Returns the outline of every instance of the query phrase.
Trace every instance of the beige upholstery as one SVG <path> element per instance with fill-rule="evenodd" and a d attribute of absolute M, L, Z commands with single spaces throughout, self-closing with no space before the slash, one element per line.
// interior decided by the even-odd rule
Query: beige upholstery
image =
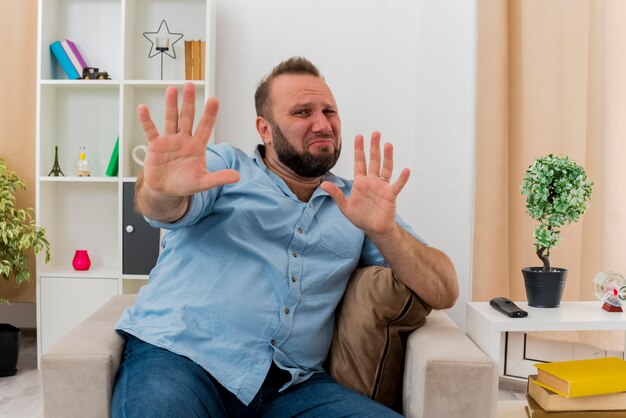
<path fill-rule="evenodd" d="M 443 311 L 433 311 L 424 326 L 413 332 L 407 341 L 404 380 L 403 403 L 403 412 L 405 416 L 412 417 L 454 418 L 461 417 L 496 417 L 496 410 L 498 377 L 494 363 L 467 337 Z"/>
<path fill-rule="evenodd" d="M 494 365 L 463 332 L 459 330 L 443 311 L 433 311 L 428 317 L 426 324 L 412 333 L 408 340 L 407 346 L 403 393 L 403 410 L 405 416 L 432 418 L 461 417 L 468 418 L 495 418 L 497 373 Z M 133 303 L 135 296 L 116 296 L 86 320 L 63 337 L 42 356 L 44 411 L 46 418 L 110 417 L 110 404 L 115 375 L 120 363 L 124 341 L 114 330 L 114 326 L 124 309 Z"/>
<path fill-rule="evenodd" d="M 121 357 L 125 342 L 114 330 L 114 326 L 124 310 L 133 304 L 135 299 L 134 294 L 114 297 L 96 312 L 63 337 L 42 356 L 41 364 L 43 385 L 44 411 L 45 417 L 87 417 L 94 418 L 110 416 L 110 403 L 116 374 L 121 362 Z"/>

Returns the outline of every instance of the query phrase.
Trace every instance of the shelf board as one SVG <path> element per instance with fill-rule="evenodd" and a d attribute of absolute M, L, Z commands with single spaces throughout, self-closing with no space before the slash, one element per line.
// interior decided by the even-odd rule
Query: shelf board
<path fill-rule="evenodd" d="M 198 87 L 203 88 L 207 80 L 125 80 L 123 84 L 130 86 L 137 86 L 158 87 L 174 85 L 175 86 L 183 86 L 185 83 L 190 82 Z"/>
<path fill-rule="evenodd" d="M 78 88 L 85 87 L 115 87 L 120 85 L 120 80 L 78 80 L 56 79 L 49 79 L 45 80 L 41 80 L 41 86 L 53 86 L 74 87 Z"/>
<path fill-rule="evenodd" d="M 129 275 L 127 274 L 122 276 L 122 280 L 135 281 L 147 281 L 149 277 L 148 275 Z"/>
<path fill-rule="evenodd" d="M 118 181 L 118 177 L 111 177 L 99 176 L 89 177 L 67 176 L 40 176 L 40 182 L 64 182 L 87 183 L 115 183 Z"/>
<path fill-rule="evenodd" d="M 76 278 L 83 278 L 87 279 L 92 278 L 104 278 L 117 280 L 119 273 L 118 267 L 94 267 L 86 271 L 76 271 L 71 266 L 53 265 L 46 265 L 41 267 L 42 271 L 39 275 L 42 277 L 53 277 Z"/>

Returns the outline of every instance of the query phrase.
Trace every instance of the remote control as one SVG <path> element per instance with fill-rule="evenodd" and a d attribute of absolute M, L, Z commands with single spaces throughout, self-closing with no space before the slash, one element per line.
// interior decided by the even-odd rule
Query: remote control
<path fill-rule="evenodd" d="M 509 317 L 514 318 L 525 317 L 529 314 L 520 308 L 507 298 L 503 297 L 497 297 L 490 300 L 490 305 L 503 314 Z"/>

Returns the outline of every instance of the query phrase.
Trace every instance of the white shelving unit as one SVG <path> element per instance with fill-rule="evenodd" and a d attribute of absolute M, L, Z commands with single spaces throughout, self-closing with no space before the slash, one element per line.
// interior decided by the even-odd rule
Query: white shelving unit
<path fill-rule="evenodd" d="M 36 211 L 38 224 L 45 227 L 51 245 L 52 261 L 45 265 L 41 256 L 37 262 L 37 302 L 38 358 L 62 335 L 94 311 L 113 295 L 121 293 L 134 293 L 147 278 L 146 274 L 127 273 L 124 267 L 129 248 L 124 248 L 126 228 L 123 215 L 133 205 L 124 196 L 125 185 L 133 185 L 140 168 L 132 159 L 131 150 L 146 141 L 136 117 L 136 107 L 141 103 L 147 104 L 159 130 L 163 129 L 164 91 L 168 85 L 182 86 L 185 81 L 184 40 L 206 40 L 205 80 L 195 82 L 197 94 L 196 112 L 198 121 L 206 100 L 214 91 L 215 4 L 213 0 L 39 0 L 36 138 Z M 68 80 L 48 48 L 51 42 L 70 38 L 77 46 L 87 64 L 109 73 L 111 80 Z M 160 57 L 147 58 L 151 43 L 141 34 L 157 30 L 162 20 L 166 20 L 170 31 L 183 33 L 183 38 L 174 45 L 176 59 L 163 57 L 163 75 L 166 80 L 160 80 L 161 66 Z M 92 267 L 86 272 L 75 271 L 71 264 L 76 249 L 88 249 Z M 85 146 L 91 177 L 75 177 L 79 146 Z M 105 172 L 118 135 L 119 139 L 119 168 L 117 177 L 106 177 Z M 58 159 L 64 177 L 48 176 L 54 164 L 55 147 L 58 147 Z"/>

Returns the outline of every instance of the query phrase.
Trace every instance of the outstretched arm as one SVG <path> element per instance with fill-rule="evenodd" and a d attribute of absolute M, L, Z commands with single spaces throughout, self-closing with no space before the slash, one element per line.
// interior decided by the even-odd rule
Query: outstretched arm
<path fill-rule="evenodd" d="M 363 137 L 360 135 L 355 138 L 355 176 L 350 197 L 346 198 L 340 189 L 332 182 L 324 182 L 321 186 L 335 201 L 341 211 L 354 225 L 363 230 L 377 247 L 396 276 L 432 307 L 437 309 L 448 308 L 454 305 L 459 292 L 456 272 L 449 258 L 440 250 L 424 245 L 395 222 L 397 197 L 409 179 L 410 173 L 408 169 L 403 169 L 395 183 L 390 182 L 393 170 L 393 146 L 387 142 L 384 147 L 384 154 L 381 167 L 380 132 L 374 132 L 371 137 L 369 171 L 366 162 Z"/>
<path fill-rule="evenodd" d="M 155 220 L 163 222 L 174 222 L 186 213 L 191 194 L 239 181 L 239 172 L 232 170 L 222 170 L 211 173 L 206 166 L 206 148 L 214 125 L 218 110 L 218 100 L 212 97 L 207 101 L 204 112 L 193 135 L 192 131 L 195 113 L 195 86 L 191 83 L 184 83 L 182 106 L 179 115 L 178 106 L 178 90 L 171 86 L 166 89 L 165 133 L 159 134 L 147 108 L 144 104 L 137 106 L 138 117 L 148 143 L 148 147 L 143 169 L 138 177 L 136 187 L 136 206 L 141 213 Z"/>

